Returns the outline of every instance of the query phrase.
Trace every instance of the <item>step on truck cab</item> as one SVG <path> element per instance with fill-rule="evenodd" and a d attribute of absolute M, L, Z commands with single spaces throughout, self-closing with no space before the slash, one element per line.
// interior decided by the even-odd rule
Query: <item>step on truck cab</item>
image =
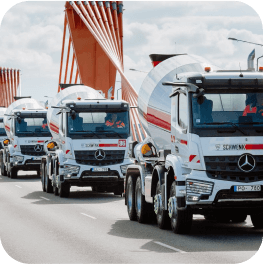
<path fill-rule="evenodd" d="M 126 193 L 125 201 L 130 219 L 144 222 L 155 216 L 159 228 L 165 228 L 170 225 L 174 233 L 188 233 L 191 227 L 193 214 L 201 214 L 207 219 L 226 222 L 243 222 L 249 214 L 255 228 L 263 228 L 263 73 L 250 68 L 244 71 L 222 71 L 202 58 L 191 55 L 181 55 L 168 58 L 155 67 L 148 75 L 142 85 L 139 95 L 138 104 L 141 121 L 149 136 L 141 143 L 132 142 L 130 146 L 132 156 L 135 160 L 135 164 L 128 166 L 125 185 Z"/>
<path fill-rule="evenodd" d="M 8 139 L 4 140 L 4 149 L 1 150 L 1 171 L 2 175 L 8 176 L 11 178 L 17 178 L 17 173 L 19 170 L 32 171 L 37 171 L 39 175 L 40 169 L 41 157 L 45 154 L 44 149 L 44 142 L 51 139 L 51 134 L 47 125 L 47 116 L 46 118 L 47 111 L 37 100 L 30 98 L 21 98 L 23 99 L 16 98 L 17 100 L 10 105 L 7 109 L 4 116 L 4 124 Z"/>
<path fill-rule="evenodd" d="M 51 103 L 47 116 L 50 129 L 53 139 L 45 144 L 46 156 L 42 158 L 42 165 L 41 169 L 43 191 L 64 197 L 68 197 L 70 193 L 70 186 L 91 186 L 93 191 L 108 192 L 113 192 L 117 195 L 122 195 L 124 188 L 124 181 L 127 165 L 132 162 L 128 154 L 128 148 L 131 137 L 130 134 L 129 103 L 121 100 L 107 100 L 97 91 L 92 88 L 83 85 L 79 85 L 66 88 L 55 96 Z"/>

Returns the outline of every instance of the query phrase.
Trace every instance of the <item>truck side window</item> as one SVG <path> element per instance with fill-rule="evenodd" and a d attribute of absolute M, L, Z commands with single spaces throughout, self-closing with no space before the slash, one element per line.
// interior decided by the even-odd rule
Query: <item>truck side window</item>
<path fill-rule="evenodd" d="M 188 113 L 187 104 L 188 106 L 187 100 L 187 96 L 185 94 L 181 93 L 180 95 L 179 93 L 179 97 L 178 112 L 178 120 L 179 126 L 186 130 L 187 127 L 187 111 Z"/>

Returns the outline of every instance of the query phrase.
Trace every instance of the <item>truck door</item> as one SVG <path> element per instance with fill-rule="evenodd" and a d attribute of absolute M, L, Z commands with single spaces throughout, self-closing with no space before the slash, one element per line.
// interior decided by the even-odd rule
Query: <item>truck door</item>
<path fill-rule="evenodd" d="M 178 155 L 182 157 L 184 161 L 188 161 L 189 157 L 188 142 L 188 101 L 187 94 L 183 93 L 179 93 L 177 96 L 177 121 L 175 125 L 176 129 L 175 130 L 175 149 L 177 146 Z"/>

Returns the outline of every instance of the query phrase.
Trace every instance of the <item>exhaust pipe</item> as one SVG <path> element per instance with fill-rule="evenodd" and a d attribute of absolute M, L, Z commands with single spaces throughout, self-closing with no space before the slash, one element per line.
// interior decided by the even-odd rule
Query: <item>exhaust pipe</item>
<path fill-rule="evenodd" d="M 255 53 L 255 49 L 253 50 L 252 51 L 249 55 L 248 58 L 248 70 L 255 71 L 254 64 Z"/>

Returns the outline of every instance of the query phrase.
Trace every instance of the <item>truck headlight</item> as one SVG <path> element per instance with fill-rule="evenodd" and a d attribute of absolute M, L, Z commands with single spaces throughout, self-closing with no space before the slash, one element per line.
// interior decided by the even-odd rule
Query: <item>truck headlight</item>
<path fill-rule="evenodd" d="M 15 156 L 13 158 L 15 163 L 16 162 L 21 162 L 25 159 L 24 158 L 23 156 Z"/>
<path fill-rule="evenodd" d="M 200 196 L 203 195 L 211 195 L 213 189 L 213 185 L 215 185 L 211 182 L 200 181 L 188 179 L 186 182 L 186 187 L 187 197 L 192 198 L 188 200 L 199 200 L 196 198 L 196 194 Z"/>
<path fill-rule="evenodd" d="M 80 169 L 80 166 L 72 165 L 64 165 L 64 174 L 78 174 Z"/>

